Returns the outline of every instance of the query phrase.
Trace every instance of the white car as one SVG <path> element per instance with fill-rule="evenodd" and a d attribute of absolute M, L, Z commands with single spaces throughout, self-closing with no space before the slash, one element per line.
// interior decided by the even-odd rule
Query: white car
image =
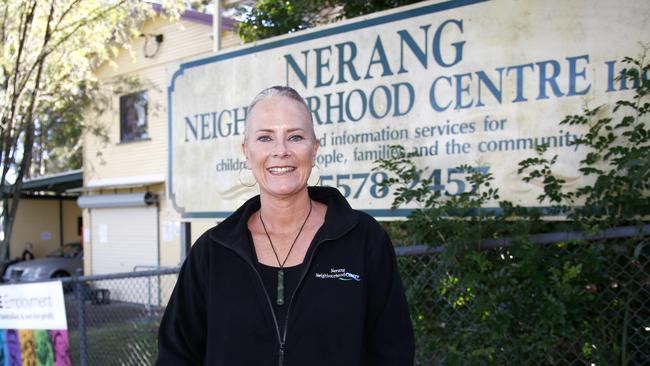
<path fill-rule="evenodd" d="M 68 277 L 77 274 L 78 269 L 83 270 L 83 250 L 80 243 L 69 243 L 53 251 L 45 257 L 29 261 L 24 261 L 13 264 L 8 267 L 5 272 L 4 277 L 4 282 L 35 282 L 60 277 Z"/>

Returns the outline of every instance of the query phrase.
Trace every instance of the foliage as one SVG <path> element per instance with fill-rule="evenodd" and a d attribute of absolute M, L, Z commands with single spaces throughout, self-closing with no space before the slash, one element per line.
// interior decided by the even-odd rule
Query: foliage
<path fill-rule="evenodd" d="M 86 131 L 93 130 L 92 121 L 85 121 L 81 118 L 83 109 L 93 98 L 98 86 L 92 72 L 93 68 L 117 53 L 122 46 L 128 48 L 128 41 L 137 34 L 138 27 L 144 20 L 158 13 L 149 3 L 133 0 L 104 1 L 100 0 L 53 0 L 48 2 L 32 0 L 3 0 L 0 4 L 0 157 L 3 210 L 5 215 L 4 228 L 5 237 L 0 249 L 0 259 L 6 257 L 12 228 L 23 180 L 33 172 L 31 164 L 35 157 L 38 164 L 43 165 L 48 156 L 46 152 L 50 151 L 60 164 L 78 154 L 79 146 L 73 146 L 69 149 L 63 148 L 59 151 L 50 149 L 54 143 L 71 141 Z M 178 16 L 182 1 L 164 1 L 166 14 L 172 17 Z M 9 197 L 15 197 L 9 205 Z"/>
<path fill-rule="evenodd" d="M 313 20 L 312 18 L 308 18 L 304 15 L 312 13 L 317 9 L 313 8 L 314 3 L 309 1 L 301 2 L 294 2 L 279 0 L 260 0 L 254 7 L 250 7 L 245 13 L 244 17 L 238 28 L 238 32 L 241 39 L 246 42 L 249 42 L 270 37 L 276 35 L 290 33 L 304 29 L 309 28 Z"/>
<path fill-rule="evenodd" d="M 642 225 L 650 212 L 650 128 L 648 121 L 650 82 L 647 77 L 650 66 L 643 57 L 639 60 L 628 58 L 622 60 L 630 67 L 622 74 L 636 87 L 632 98 L 618 101 L 613 108 L 601 106 L 567 118 L 560 123 L 587 129 L 584 137 L 577 142 L 588 151 L 579 168 L 580 172 L 592 181 L 574 190 L 569 190 L 553 171 L 558 156 L 547 157 L 548 147 L 540 146 L 535 157 L 521 161 L 518 170 L 525 182 L 537 180 L 544 186 L 539 198 L 540 203 L 550 203 L 570 220 L 552 223 L 541 218 L 540 213 L 499 200 L 499 189 L 493 186 L 493 177 L 468 166 L 460 166 L 472 187 L 472 191 L 450 197 L 441 195 L 423 169 L 418 168 L 415 158 L 402 149 L 400 158 L 378 161 L 377 169 L 390 172 L 392 177 L 385 182 L 395 192 L 394 207 L 408 205 L 417 207 L 399 229 L 410 234 L 409 241 L 443 246 L 442 253 L 424 258 L 402 259 L 402 270 L 421 274 L 414 278 L 405 277 L 415 330 L 422 341 L 420 358 L 452 365 L 467 364 L 528 364 L 534 361 L 541 364 L 577 363 L 584 364 L 628 364 L 635 346 L 626 336 L 633 331 L 634 314 L 643 314 L 650 300 L 636 301 L 633 295 L 643 292 L 650 275 L 647 265 L 649 247 L 641 235 L 625 240 L 574 240 L 543 246 L 533 242 L 532 234 L 572 228 L 591 234 L 617 225 Z M 502 240 L 507 238 L 507 245 L 489 245 Z M 499 210 L 485 208 L 498 202 Z M 448 325 L 444 319 L 454 319 Z"/>
<path fill-rule="evenodd" d="M 189 0 L 191 1 L 187 1 L 188 5 L 188 8 L 201 12 L 207 12 L 208 10 L 208 6 L 214 2 L 214 0 Z"/>
<path fill-rule="evenodd" d="M 45 105 L 37 112 L 39 116 L 35 122 L 35 134 L 34 151 L 30 170 L 26 178 L 78 169 L 82 167 L 81 133 L 83 132 L 83 125 L 84 113 L 94 106 L 92 102 L 98 100 L 95 94 L 96 83 L 84 82 L 80 86 L 81 91 L 77 94 L 64 94 L 59 97 L 61 103 L 51 106 Z"/>
<path fill-rule="evenodd" d="M 417 2 L 422 0 L 385 0 L 377 1 L 355 0 L 350 1 L 330 0 L 313 0 L 297 1 L 275 0 L 260 0 L 253 6 L 243 6 L 239 8 L 238 17 L 242 19 L 238 29 L 239 36 L 245 42 L 250 42 L 278 35 L 296 32 L 320 24 L 328 23 L 343 18 L 350 18 Z"/>
<path fill-rule="evenodd" d="M 589 149 L 588 153 L 581 163 L 579 170 L 585 177 L 593 177 L 594 183 L 572 191 L 565 191 L 563 180 L 555 178 L 552 173 L 552 167 L 558 156 L 545 160 L 542 156 L 547 149 L 542 146 L 538 150 L 540 156 L 525 160 L 520 164 L 519 173 L 529 171 L 524 180 L 542 179 L 545 193 L 539 196 L 540 201 L 547 200 L 557 204 L 568 211 L 569 217 L 599 226 L 610 226 L 634 222 L 650 212 L 650 131 L 647 115 L 650 111 L 650 104 L 647 97 L 650 93 L 650 82 L 647 78 L 650 68 L 644 53 L 639 60 L 626 57 L 621 61 L 629 66 L 621 75 L 635 86 L 632 100 L 618 100 L 610 113 L 604 105 L 591 109 L 585 107 L 583 114 L 568 116 L 560 124 L 587 127 L 588 131 L 577 143 Z M 576 202 L 584 204 L 579 209 L 571 209 Z M 619 119 L 612 117 L 616 113 L 624 115 Z"/>

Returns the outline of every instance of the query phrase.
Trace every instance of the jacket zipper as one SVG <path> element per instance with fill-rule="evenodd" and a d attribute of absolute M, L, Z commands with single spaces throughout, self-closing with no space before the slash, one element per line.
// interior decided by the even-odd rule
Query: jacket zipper
<path fill-rule="evenodd" d="M 253 270 L 262 286 L 263 291 L 271 312 L 275 327 L 276 332 L 279 342 L 278 365 L 283 366 L 284 362 L 285 344 L 284 340 L 286 337 L 286 323 L 285 326 L 285 336 L 281 337 L 279 326 L 275 312 L 270 298 L 266 290 L 265 290 L 263 281 L 259 273 L 253 264 L 252 265 L 247 259 L 246 261 Z"/>
<path fill-rule="evenodd" d="M 280 343 L 279 356 L 279 363 L 278 361 L 279 366 L 283 366 L 284 362 L 284 351 L 285 351 L 284 347 L 284 343 L 282 342 Z M 285 327 L 286 329 L 286 324 Z"/>
<path fill-rule="evenodd" d="M 257 277 L 264 290 L 265 297 L 271 311 L 278 339 L 280 342 L 280 348 L 282 356 L 284 352 L 284 345 L 281 340 L 281 336 L 277 319 L 275 312 L 273 308 L 271 300 L 266 290 L 265 290 L 263 281 L 260 274 L 257 270 L 254 265 L 247 260 L 245 260 L 253 270 Z"/>
<path fill-rule="evenodd" d="M 307 265 L 304 270 L 302 275 L 290 299 L 288 306 L 287 313 L 285 319 L 285 325 L 281 341 L 280 342 L 280 359 L 279 366 L 283 366 L 285 347 L 290 314 L 294 300 L 296 294 L 301 285 L 308 273 L 312 262 L 321 244 L 327 241 L 331 241 L 336 240 L 345 235 L 356 225 L 352 225 L 351 227 L 344 231 L 339 235 L 335 237 L 324 239 L 316 243 L 312 255 L 309 257 Z M 272 312 L 273 310 L 271 305 Z"/>
<path fill-rule="evenodd" d="M 286 337 L 286 323 L 285 328 L 284 336 L 281 335 L 276 315 L 270 298 L 266 290 L 265 290 L 263 281 L 260 274 L 252 263 L 246 258 L 240 254 L 233 250 L 236 254 L 243 258 L 246 263 L 248 263 L 258 279 L 261 286 L 271 312 L 279 344 L 278 361 L 278 366 L 283 366 L 284 362 L 285 345 L 284 340 Z M 224 245 L 225 248 L 230 248 Z M 293 294 L 291 300 L 293 300 Z"/>
<path fill-rule="evenodd" d="M 277 319 L 270 297 L 264 287 L 264 284 L 260 274 L 250 260 L 231 248 L 221 243 L 221 245 L 231 250 L 244 259 L 245 262 L 248 263 L 251 268 L 256 275 L 261 285 L 274 322 L 276 333 L 279 342 L 278 361 L 278 366 L 283 366 L 286 348 L 285 348 L 288 325 L 289 317 L 296 292 L 300 287 L 306 276 L 319 247 L 323 242 L 336 240 L 345 235 L 356 225 L 353 225 L 339 235 L 335 237 L 324 239 L 316 243 L 312 255 L 311 255 L 300 279 L 294 291 L 288 304 L 287 313 L 285 319 L 285 327 L 281 336 L 279 326 Z"/>

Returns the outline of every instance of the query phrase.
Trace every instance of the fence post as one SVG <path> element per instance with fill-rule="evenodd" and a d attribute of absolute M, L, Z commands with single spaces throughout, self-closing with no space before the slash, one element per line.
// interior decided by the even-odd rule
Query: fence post
<path fill-rule="evenodd" d="M 84 287 L 82 282 L 79 278 L 79 270 L 75 276 L 75 295 L 78 301 L 78 322 L 79 344 L 79 358 L 80 366 L 87 366 L 87 341 L 86 336 L 85 313 L 85 304 Z"/>
<path fill-rule="evenodd" d="M 152 316 L 152 301 L 151 282 L 151 276 L 147 276 L 148 292 L 147 311 L 147 319 L 150 323 Z"/>

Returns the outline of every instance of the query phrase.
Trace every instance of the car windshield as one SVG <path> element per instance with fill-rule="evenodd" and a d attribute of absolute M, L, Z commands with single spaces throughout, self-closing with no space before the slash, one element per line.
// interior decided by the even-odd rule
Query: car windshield
<path fill-rule="evenodd" d="M 63 246 L 58 248 L 47 255 L 47 257 L 58 257 L 71 258 L 75 256 L 82 251 L 80 243 L 73 243 L 71 244 L 66 244 Z"/>

